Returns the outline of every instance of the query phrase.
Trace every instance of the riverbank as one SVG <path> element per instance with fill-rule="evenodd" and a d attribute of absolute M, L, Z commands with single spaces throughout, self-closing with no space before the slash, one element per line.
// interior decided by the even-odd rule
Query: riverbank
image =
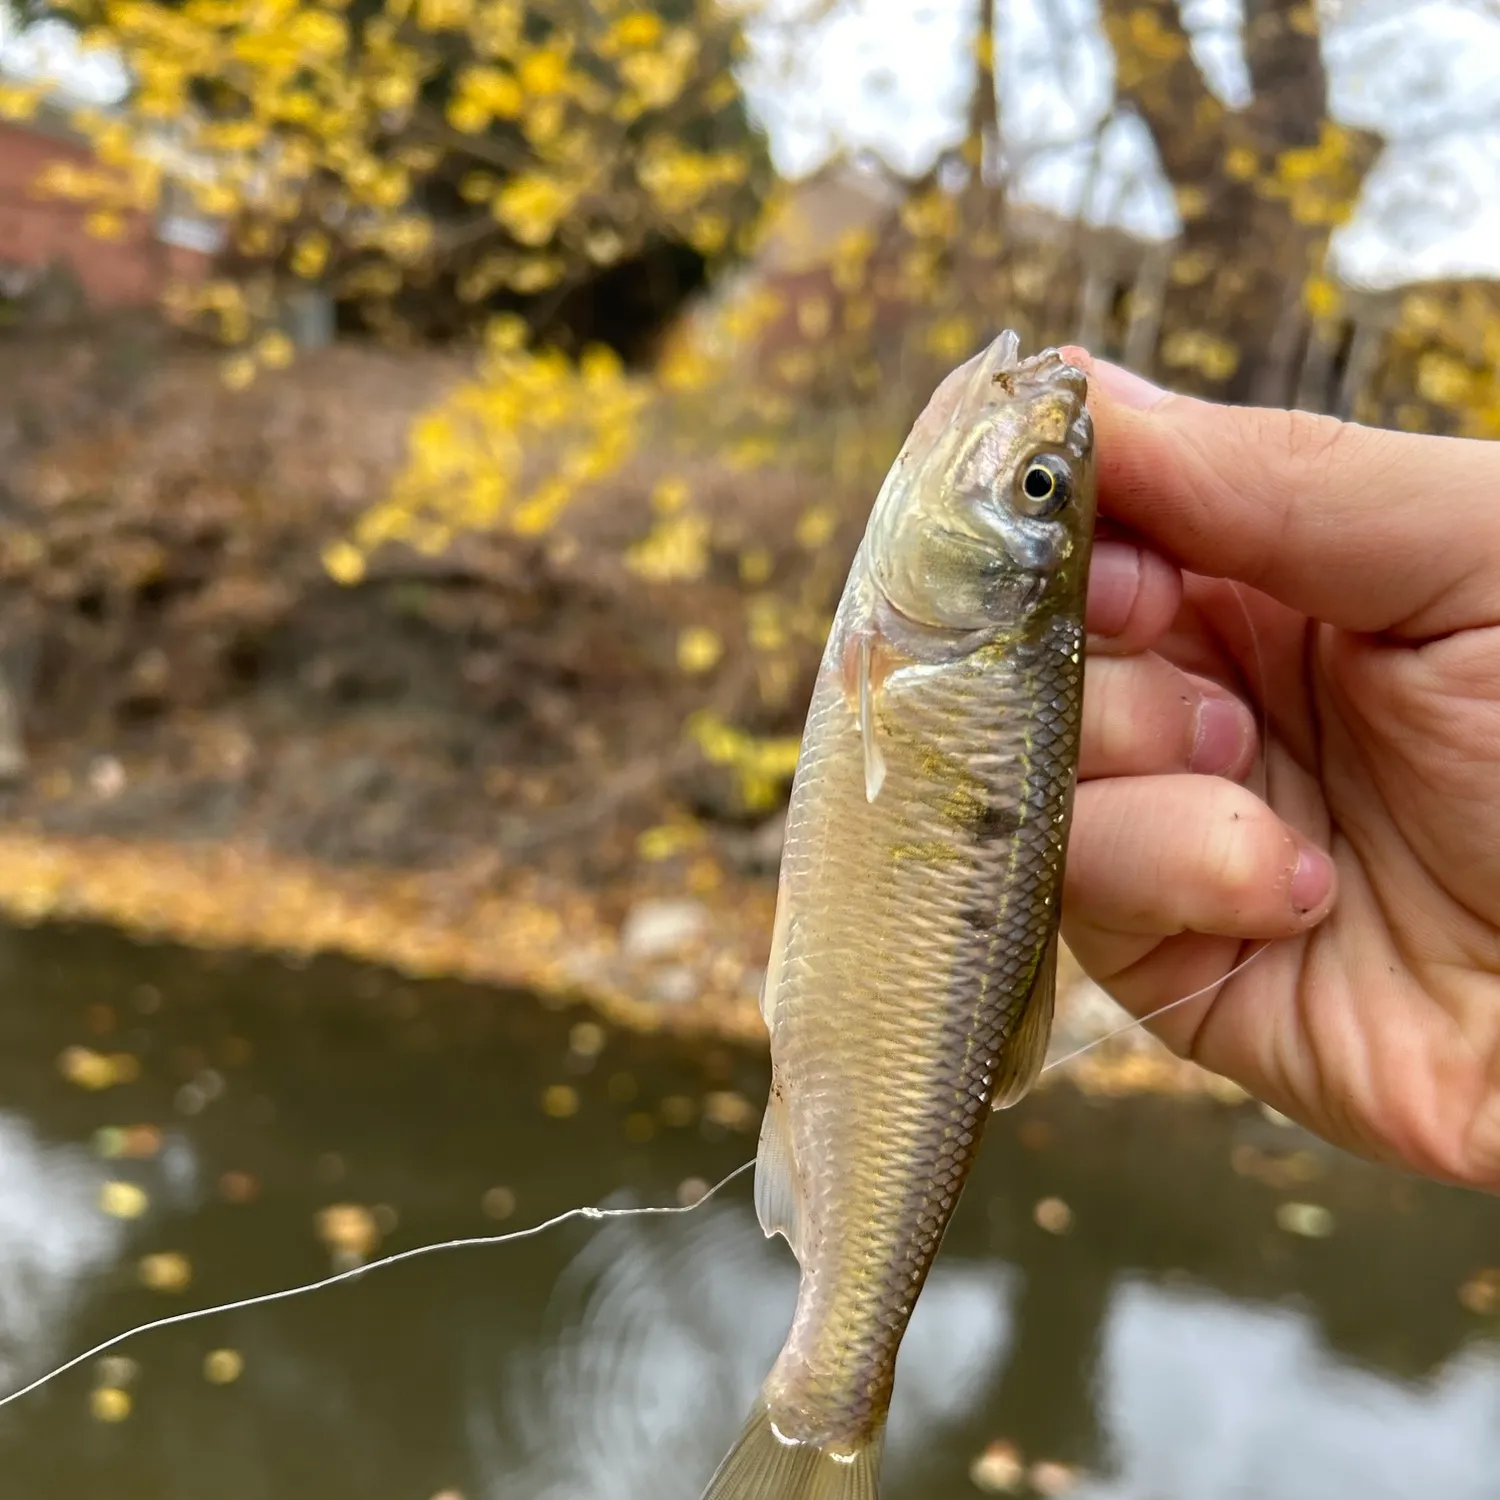
<path fill-rule="evenodd" d="M 711 898 L 677 891 L 667 883 L 629 904 L 623 924 L 611 922 L 600 897 L 527 870 L 496 884 L 477 868 L 399 872 L 377 867 L 338 870 L 229 844 L 46 838 L 0 830 L 0 913 L 16 924 L 75 921 L 106 924 L 141 939 L 211 949 L 267 951 L 295 963 L 330 953 L 388 967 L 410 978 L 452 978 L 532 995 L 559 1007 L 583 1001 L 620 1027 L 764 1047 L 758 995 L 774 904 L 774 885 L 765 880 L 718 886 Z M 1207 1094 L 1232 1104 L 1244 1096 L 1235 1086 L 1173 1056 L 1139 1030 L 1113 1036 L 1128 1018 L 1078 971 L 1064 950 L 1058 1014 L 1051 1051 L 1055 1059 L 1096 1044 L 1053 1074 L 1095 1094 Z"/>
<path fill-rule="evenodd" d="M 385 557 L 352 587 L 331 580 L 323 551 L 391 487 L 412 418 L 465 371 L 461 362 L 339 346 L 240 392 L 224 390 L 212 356 L 137 329 L 105 340 L 0 345 L 0 467 L 9 476 L 0 553 L 0 663 L 16 693 L 22 757 L 0 791 L 0 911 L 13 921 L 82 920 L 194 946 L 348 955 L 423 977 L 447 976 L 591 1004 L 620 1025 L 764 1045 L 757 1001 L 770 932 L 779 844 L 778 810 L 746 801 L 737 778 L 683 734 L 698 711 L 783 740 L 798 733 L 818 649 L 815 639 L 782 654 L 778 692 L 768 695 L 749 637 L 768 625 L 745 581 L 746 559 L 804 612 L 822 587 L 803 524 L 816 500 L 823 557 L 841 556 L 865 501 L 823 476 L 671 464 L 711 531 L 703 566 L 668 583 L 640 575 L 623 558 L 660 521 L 664 459 L 649 452 L 580 500 L 544 540 L 471 536 L 433 557 Z M 1078 1061 L 1071 1075 L 1096 1090 L 1224 1088 L 1136 1033 Z M 1054 1048 L 1060 1055 L 1106 1032 L 1123 1018 L 1069 968 Z M 717 641 L 718 659 L 684 670 L 684 631 Z"/>

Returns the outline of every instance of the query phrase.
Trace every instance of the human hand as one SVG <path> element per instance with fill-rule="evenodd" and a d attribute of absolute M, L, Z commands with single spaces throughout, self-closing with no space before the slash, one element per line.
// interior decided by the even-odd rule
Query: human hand
<path fill-rule="evenodd" d="M 1102 525 L 1089 590 L 1090 641 L 1080 772 L 1065 890 L 1063 936 L 1088 973 L 1137 1016 L 1221 980 L 1264 938 L 1268 949 L 1203 998 L 1175 1008 L 1149 1024 L 1169 1044 L 1344 1148 L 1449 1181 L 1500 1191 L 1500 444 L 1386 432 L 1301 413 L 1221 407 L 1163 393 L 1074 349 L 1067 352 L 1090 373 L 1089 405 L 1096 424 Z"/>

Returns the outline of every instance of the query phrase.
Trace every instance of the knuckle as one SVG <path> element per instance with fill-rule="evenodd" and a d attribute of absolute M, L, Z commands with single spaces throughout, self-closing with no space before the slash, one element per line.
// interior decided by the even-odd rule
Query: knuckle
<path fill-rule="evenodd" d="M 1492 1191 L 1500 1191 L 1500 1087 L 1492 1087 L 1486 1094 L 1484 1100 L 1464 1135 L 1456 1155 L 1454 1174 L 1458 1180 Z"/>
<path fill-rule="evenodd" d="M 1349 425 L 1334 417 L 1300 410 L 1265 409 L 1259 412 L 1253 437 L 1258 447 L 1273 458 L 1282 458 L 1299 467 L 1325 468 L 1336 460 L 1347 442 L 1351 430 Z"/>
<path fill-rule="evenodd" d="M 1243 804 L 1239 798 L 1227 798 L 1225 809 L 1215 823 L 1208 850 L 1207 871 L 1217 903 L 1222 903 L 1229 915 L 1248 915 L 1265 905 L 1268 892 L 1274 887 L 1276 853 L 1263 814 Z"/>
<path fill-rule="evenodd" d="M 1084 730 L 1089 762 L 1105 769 L 1106 774 L 1138 774 L 1186 770 L 1196 737 L 1196 695 L 1180 671 L 1154 654 L 1127 658 L 1106 658 L 1090 663 L 1086 670 Z"/>
<path fill-rule="evenodd" d="M 1131 700 L 1128 694 L 1121 691 L 1120 674 L 1121 663 L 1111 658 L 1088 662 L 1085 671 L 1084 712 L 1084 735 L 1090 759 L 1106 765 L 1113 764 L 1130 737 Z"/>

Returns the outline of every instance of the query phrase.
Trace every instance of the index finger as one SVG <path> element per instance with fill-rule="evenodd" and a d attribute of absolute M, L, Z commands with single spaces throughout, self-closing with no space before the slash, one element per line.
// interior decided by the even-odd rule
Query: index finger
<path fill-rule="evenodd" d="M 1301 612 L 1347 629 L 1424 639 L 1500 620 L 1500 443 L 1388 431 L 1303 412 L 1222 406 L 1166 392 L 1077 348 L 1065 356 L 1088 372 L 1099 465 L 1101 508 L 1188 571 L 1245 582 Z"/>

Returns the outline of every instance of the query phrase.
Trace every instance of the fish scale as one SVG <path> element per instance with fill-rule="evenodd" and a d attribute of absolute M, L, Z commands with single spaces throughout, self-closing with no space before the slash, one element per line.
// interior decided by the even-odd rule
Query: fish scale
<path fill-rule="evenodd" d="M 802 1266 L 798 1300 L 787 1339 L 741 1437 L 711 1482 L 704 1500 L 874 1500 L 900 1341 L 972 1166 L 993 1102 L 1013 1102 L 1033 1080 L 1048 1036 L 1060 890 L 1076 763 L 1083 666 L 1083 597 L 1093 516 L 1092 445 L 1081 376 L 1051 351 L 1021 362 L 1013 336 L 1004 336 L 939 387 L 882 490 L 841 601 L 810 706 L 788 816 L 766 1006 L 774 1073 L 757 1170 L 757 1206 L 766 1233 L 784 1233 Z M 1050 512 L 1023 487 L 1039 470 L 1067 490 Z"/>

